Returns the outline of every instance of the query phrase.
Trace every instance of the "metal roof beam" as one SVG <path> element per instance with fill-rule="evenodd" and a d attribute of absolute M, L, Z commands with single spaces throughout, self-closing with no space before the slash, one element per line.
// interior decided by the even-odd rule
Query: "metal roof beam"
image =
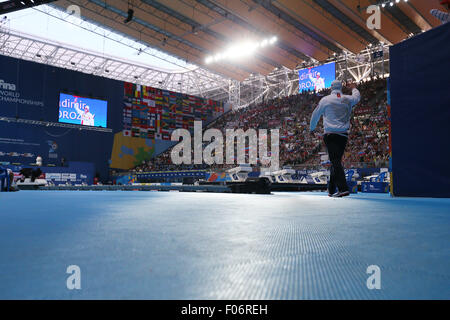
<path fill-rule="evenodd" d="M 167 37 L 177 41 L 186 45 L 203 53 L 207 53 L 207 50 L 182 38 L 181 38 L 176 35 L 161 29 L 141 19 L 134 16 L 133 21 L 154 31 L 162 34 Z M 90 2 L 107 9 L 127 19 L 128 14 L 117 8 L 108 4 L 104 1 L 100 0 L 87 0 Z"/>
<path fill-rule="evenodd" d="M 134 16 L 133 21 L 154 31 L 162 34 L 168 38 L 175 40 L 200 52 L 206 54 L 213 54 L 202 47 L 199 46 L 176 35 L 164 30 L 145 21 Z M 99 0 L 87 0 L 90 2 L 107 9 L 125 18 L 129 15 L 128 14 L 117 8 L 107 4 L 105 1 Z M 236 64 L 235 66 L 249 73 L 253 73 L 255 71 L 250 70 L 244 66 Z"/>
<path fill-rule="evenodd" d="M 377 39 L 348 17 L 332 4 L 325 0 L 312 0 L 317 4 L 333 16 L 338 20 L 348 27 L 364 39 L 369 43 L 376 44 L 380 41 Z"/>
<path fill-rule="evenodd" d="M 209 35 L 213 36 L 215 38 L 225 42 L 229 42 L 229 38 L 204 26 L 188 17 L 185 16 L 166 6 L 155 1 L 145 0 L 141 0 L 142 2 L 159 10 L 197 29 L 195 31 L 202 31 Z M 275 67 L 281 67 L 281 64 L 278 63 L 269 58 L 263 56 L 259 54 L 256 54 L 257 58 L 261 60 L 266 63 Z"/>
<path fill-rule="evenodd" d="M 338 53 L 340 53 L 342 50 L 332 43 L 326 39 L 319 35 L 311 29 L 305 25 L 301 23 L 296 19 L 287 13 L 272 5 L 270 0 L 252 0 L 257 4 L 261 5 L 262 7 L 280 18 L 300 31 L 309 36 L 323 45 L 332 51 Z"/>
<path fill-rule="evenodd" d="M 45 39 L 36 38 L 30 35 L 22 34 L 10 29 L 9 34 L 11 39 L 7 44 L 17 44 L 16 49 L 2 53 L 19 59 L 22 55 L 24 59 L 46 64 L 65 68 L 82 72 L 93 72 L 101 76 L 119 80 L 161 87 L 161 84 L 155 83 L 160 79 L 167 75 L 169 79 L 173 79 L 174 84 L 167 80 L 166 86 L 175 89 L 174 91 L 178 91 L 176 83 L 180 81 L 180 77 L 186 76 L 195 81 L 195 87 L 190 89 L 186 86 L 183 90 L 190 94 L 194 94 L 199 91 L 209 98 L 205 93 L 216 88 L 221 88 L 223 84 L 227 80 L 204 69 L 198 68 L 189 72 L 177 73 L 164 73 L 152 69 L 148 67 L 141 66 L 99 53 L 87 53 L 78 48 L 63 48 L 64 44 L 54 43 Z M 41 52 L 41 57 L 36 56 L 36 52 Z M 44 45 L 46 49 L 39 49 Z M 74 65 L 70 64 L 74 61 Z M 98 66 L 96 69 L 94 65 Z"/>
<path fill-rule="evenodd" d="M 249 23 L 239 17 L 235 15 L 230 11 L 223 8 L 208 0 L 196 0 L 197 2 L 214 11 L 223 17 L 224 17 L 235 23 L 240 25 L 247 29 L 248 29 L 255 33 L 260 34 L 264 34 L 264 33 Z M 310 57 L 298 51 L 291 47 L 286 43 L 282 41 L 277 41 L 277 45 L 284 50 L 301 59 L 306 61 L 310 60 Z"/>
<path fill-rule="evenodd" d="M 422 31 L 420 27 L 415 24 L 407 15 L 403 13 L 401 9 L 397 6 L 387 6 L 383 9 L 386 9 L 388 13 L 410 32 L 414 34 L 418 34 Z"/>
<path fill-rule="evenodd" d="M 58 0 L 36 0 L 30 1 L 26 0 L 22 1 L 16 0 L 11 0 L 0 3 L 0 15 L 22 10 L 41 5 L 57 1 Z"/>

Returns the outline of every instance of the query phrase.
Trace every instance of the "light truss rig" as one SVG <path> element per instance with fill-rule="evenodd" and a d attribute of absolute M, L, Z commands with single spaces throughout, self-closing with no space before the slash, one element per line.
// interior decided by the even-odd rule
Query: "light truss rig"
<path fill-rule="evenodd" d="M 0 24 L 0 54 L 109 78 L 175 91 L 231 103 L 234 108 L 240 108 L 271 99 L 295 94 L 298 90 L 298 70 L 319 64 L 318 60 L 300 63 L 293 71 L 284 67 L 275 69 L 268 75 L 251 74 L 247 79 L 241 82 L 218 75 L 197 66 L 188 67 L 179 65 L 184 71 L 172 72 L 164 71 L 155 67 L 131 62 L 123 59 L 52 41 L 31 35 L 22 33 L 9 29 L 7 20 Z M 371 45 L 358 54 L 344 51 L 341 55 L 330 57 L 327 62 L 336 61 L 336 74 L 339 79 L 348 80 L 362 81 L 376 75 L 383 76 L 389 74 L 389 54 L 388 45 L 381 43 L 377 46 Z M 104 27 L 81 21 L 79 27 L 101 35 L 127 46 L 138 49 L 143 47 L 137 40 L 126 37 Z M 180 60 L 147 46 L 143 51 L 148 54 L 175 64 Z M 48 14 L 68 22 L 67 13 L 50 6 L 43 6 L 38 10 L 43 10 Z M 373 59 L 373 53 L 383 51 L 382 58 Z"/>
<path fill-rule="evenodd" d="M 266 76 L 254 74 L 242 82 L 233 82 L 229 92 L 229 97 L 233 97 L 234 101 L 238 100 L 235 96 L 236 92 L 239 92 L 239 104 L 231 104 L 238 108 L 280 97 L 289 96 L 298 92 L 299 70 L 320 65 L 319 61 L 312 61 L 299 64 L 293 71 L 287 68 L 275 68 L 273 72 Z M 332 62 L 336 62 L 336 78 L 342 80 L 359 82 L 368 80 L 374 77 L 387 77 L 389 74 L 389 45 L 380 43 L 378 46 L 370 45 L 358 54 L 351 53 L 345 51 L 340 55 L 330 57 L 325 63 Z M 220 100 L 224 99 L 227 94 L 222 91 L 213 89 L 207 93 L 211 98 Z M 381 56 L 375 58 L 373 54 L 382 52 Z"/>
<path fill-rule="evenodd" d="M 155 66 L 130 61 L 114 56 L 88 50 L 64 43 L 61 43 L 10 29 L 6 19 L 0 26 L 0 54 L 63 68 L 113 79 L 135 83 L 208 98 L 204 93 L 214 88 L 222 88 L 228 85 L 229 79 L 216 74 L 197 66 L 181 64 L 181 60 L 170 56 L 160 51 L 144 45 L 135 40 L 124 36 L 100 26 L 77 19 L 77 26 L 129 47 L 136 49 L 137 53 L 147 54 L 168 62 L 177 66 L 177 71 L 166 70 Z M 66 13 L 51 6 L 40 6 L 38 10 L 68 23 L 76 23 L 68 18 Z"/>
<path fill-rule="evenodd" d="M 0 29 L 0 54 L 12 57 L 36 62 L 113 79 L 135 83 L 203 97 L 208 97 L 204 94 L 213 88 L 222 87 L 228 84 L 228 80 L 215 74 L 199 68 L 182 72 L 165 72 L 152 67 L 130 62 L 116 57 L 96 53 L 80 48 L 52 41 L 12 30 Z"/>

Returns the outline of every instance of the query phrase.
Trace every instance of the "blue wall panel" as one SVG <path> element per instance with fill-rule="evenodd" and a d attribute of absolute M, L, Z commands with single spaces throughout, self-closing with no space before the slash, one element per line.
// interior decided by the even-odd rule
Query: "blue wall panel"
<path fill-rule="evenodd" d="M 78 72 L 23 60 L 16 59 L 0 55 L 0 80 L 7 84 L 15 85 L 15 90 L 10 90 L 0 84 L 0 116 L 15 117 L 54 122 L 58 122 L 59 92 L 66 92 L 88 97 L 99 98 L 108 101 L 108 126 L 116 132 L 122 130 L 123 90 L 123 82 Z M 9 94 L 19 95 L 19 99 L 29 100 L 42 103 L 42 105 L 35 105 L 17 102 L 8 102 L 6 99 Z"/>
<path fill-rule="evenodd" d="M 398 196 L 450 197 L 450 172 L 448 168 L 450 156 L 449 140 L 450 136 L 450 83 L 448 70 L 450 70 L 450 23 L 448 23 L 393 46 L 390 51 L 391 105 L 393 193 Z"/>
<path fill-rule="evenodd" d="M 113 141 L 113 133 L 73 129 L 67 128 L 49 127 L 17 123 L 0 122 L 0 161 L 14 163 L 19 163 L 27 165 L 35 162 L 37 154 L 41 156 L 45 165 L 50 164 L 59 165 L 63 157 L 68 161 L 77 161 L 90 162 L 94 163 L 95 169 L 101 176 L 105 180 L 108 176 L 109 160 L 111 153 L 111 148 Z"/>
<path fill-rule="evenodd" d="M 45 163 L 52 163 L 59 164 L 62 157 L 70 161 L 89 161 L 94 163 L 97 171 L 101 174 L 103 180 L 107 178 L 113 140 L 113 134 L 122 130 L 122 120 L 124 88 L 123 82 L 96 76 L 4 56 L 0 56 L 0 116 L 54 122 L 58 122 L 59 100 L 59 92 L 66 92 L 82 96 L 102 99 L 108 101 L 108 128 L 112 129 L 113 133 L 22 124 L 0 122 L 0 161 L 28 163 L 34 162 L 37 154 L 41 155 Z M 22 154 L 31 153 L 34 158 L 8 155 L 11 151 Z M 52 155 L 49 144 L 52 140 L 57 145 L 57 149 Z"/>

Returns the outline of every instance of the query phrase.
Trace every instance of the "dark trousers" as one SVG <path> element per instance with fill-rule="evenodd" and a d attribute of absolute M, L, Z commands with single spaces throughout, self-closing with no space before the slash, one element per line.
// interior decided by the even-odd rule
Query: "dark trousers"
<path fill-rule="evenodd" d="M 341 162 L 344 153 L 348 138 L 344 136 L 336 134 L 324 134 L 324 141 L 327 148 L 329 157 L 331 164 L 330 174 L 330 178 L 328 186 L 328 191 L 331 195 L 336 192 L 336 186 L 339 192 L 349 191 L 348 186 L 346 181 L 345 172 Z"/>

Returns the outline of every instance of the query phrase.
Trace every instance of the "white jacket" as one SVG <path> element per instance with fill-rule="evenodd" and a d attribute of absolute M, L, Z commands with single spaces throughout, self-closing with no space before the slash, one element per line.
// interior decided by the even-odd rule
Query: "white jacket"
<path fill-rule="evenodd" d="M 352 109 L 360 100 L 360 93 L 355 87 L 352 91 L 352 95 L 343 95 L 340 90 L 333 90 L 330 95 L 323 97 L 314 111 L 311 118 L 310 125 L 310 130 L 313 131 L 322 115 L 324 119 L 324 133 L 348 133 L 350 126 L 350 120 Z"/>
<path fill-rule="evenodd" d="M 325 89 L 325 83 L 323 78 L 313 78 L 311 74 L 309 74 L 309 78 L 312 83 L 313 83 L 315 87 L 315 91 L 319 91 L 323 89 Z"/>
<path fill-rule="evenodd" d="M 81 124 L 84 125 L 90 126 L 94 126 L 94 115 L 89 112 L 85 113 L 84 111 L 80 110 L 77 104 L 75 104 L 75 109 L 80 116 L 81 118 Z"/>

